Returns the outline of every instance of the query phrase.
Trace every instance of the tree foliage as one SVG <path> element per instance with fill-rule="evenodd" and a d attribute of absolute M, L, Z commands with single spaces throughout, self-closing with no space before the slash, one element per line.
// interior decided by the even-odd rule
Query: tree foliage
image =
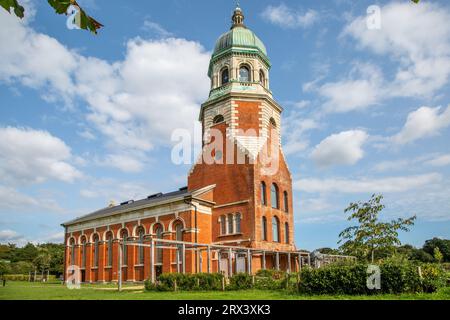
<path fill-rule="evenodd" d="M 406 219 L 399 218 L 388 222 L 379 221 L 379 214 L 385 207 L 382 203 L 383 195 L 373 195 L 368 202 L 363 202 L 351 203 L 347 209 L 345 209 L 345 213 L 351 212 L 348 221 L 356 220 L 359 224 L 347 228 L 338 235 L 340 239 L 338 244 L 343 244 L 339 247 L 345 254 L 354 255 L 361 259 L 368 259 L 375 260 L 375 251 L 386 250 L 394 250 L 396 246 L 402 245 L 399 239 L 399 231 L 409 232 L 409 226 L 413 226 L 416 216 Z"/>
<path fill-rule="evenodd" d="M 20 248 L 13 244 L 4 245 L 0 245 L 0 261 L 9 262 L 10 271 L 14 274 L 28 274 L 28 272 L 36 270 L 41 272 L 48 270 L 50 273 L 55 275 L 63 273 L 64 249 L 64 244 L 41 244 L 36 246 L 31 243 L 29 243 Z"/>
<path fill-rule="evenodd" d="M 445 262 L 450 262 L 450 240 L 443 239 L 437 238 L 432 238 L 434 239 L 427 240 L 424 245 L 423 248 L 424 251 L 433 256 L 435 252 L 435 248 L 438 248 L 442 255 L 442 261 Z"/>
<path fill-rule="evenodd" d="M 92 33 L 97 34 L 97 30 L 104 26 L 99 22 L 87 14 L 83 8 L 78 4 L 76 0 L 48 0 L 49 5 L 54 9 L 57 14 L 66 14 L 70 6 L 73 6 L 77 8 L 79 12 L 78 26 L 82 29 L 91 31 Z M 11 13 L 11 8 L 15 15 L 20 18 L 23 18 L 25 10 L 24 7 L 19 4 L 18 0 L 0 0 L 0 5 L 7 11 Z"/>

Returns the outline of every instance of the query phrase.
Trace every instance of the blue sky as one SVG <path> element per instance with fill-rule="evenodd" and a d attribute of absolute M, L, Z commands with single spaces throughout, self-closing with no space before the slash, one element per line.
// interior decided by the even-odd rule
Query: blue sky
<path fill-rule="evenodd" d="M 187 165 L 174 165 L 171 161 L 171 132 L 177 128 L 193 130 L 200 104 L 207 99 L 209 88 L 207 66 L 216 39 L 229 28 L 234 1 L 116 1 L 88 0 L 78 2 L 105 26 L 97 36 L 66 28 L 66 17 L 55 15 L 45 1 L 27 0 L 26 5 L 28 17 L 23 21 L 0 10 L 0 233 L 0 242 L 58 241 L 62 239 L 61 223 L 105 206 L 112 200 L 118 202 L 176 189 L 186 184 Z M 246 23 L 265 43 L 273 66 L 270 74 L 271 88 L 275 98 L 285 109 L 283 117 L 283 143 L 294 181 L 296 243 L 299 248 L 312 249 L 325 246 L 336 247 L 339 232 L 349 224 L 343 211 L 350 202 L 368 199 L 372 193 L 384 193 L 386 207 L 383 219 L 417 215 L 417 222 L 410 233 L 400 235 L 403 241 L 419 246 L 432 236 L 450 237 L 450 90 L 450 7 L 447 1 L 429 1 L 416 6 L 406 1 L 379 1 L 381 24 L 379 30 L 367 28 L 367 8 L 375 3 L 368 1 L 244 1 L 240 3 L 246 15 Z"/>

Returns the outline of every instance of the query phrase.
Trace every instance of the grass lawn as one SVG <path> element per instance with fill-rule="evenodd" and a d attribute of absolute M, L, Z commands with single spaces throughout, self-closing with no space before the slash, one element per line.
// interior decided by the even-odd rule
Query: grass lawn
<path fill-rule="evenodd" d="M 444 288 L 438 292 L 433 294 L 414 294 L 392 295 L 358 296 L 313 296 L 289 294 L 281 291 L 262 291 L 258 290 L 238 291 L 214 292 L 144 292 L 143 286 L 124 286 L 125 291 L 118 293 L 113 285 L 84 285 L 80 290 L 70 290 L 61 284 L 41 283 L 15 282 L 9 281 L 5 287 L 0 287 L 0 300 L 308 300 L 312 299 L 331 300 L 419 300 L 450 300 L 450 287 Z"/>

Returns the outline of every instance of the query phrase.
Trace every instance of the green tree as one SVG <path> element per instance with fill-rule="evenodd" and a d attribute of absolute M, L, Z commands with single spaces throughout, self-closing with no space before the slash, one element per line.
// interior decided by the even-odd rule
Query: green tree
<path fill-rule="evenodd" d="M 42 272 L 50 269 L 51 259 L 51 254 L 50 254 L 48 249 L 46 248 L 39 247 L 39 252 L 37 256 L 33 261 L 33 264 L 36 268 L 38 270 L 42 271 Z"/>
<path fill-rule="evenodd" d="M 347 209 L 345 209 L 345 213 L 351 212 L 348 221 L 356 220 L 359 224 L 347 228 L 339 234 L 339 238 L 340 250 L 347 254 L 354 255 L 361 259 L 369 259 L 373 262 L 375 258 L 375 252 L 379 250 L 394 250 L 396 246 L 401 245 L 398 235 L 399 231 L 409 232 L 409 226 L 413 226 L 416 216 L 406 219 L 399 218 L 388 222 L 379 221 L 379 214 L 385 207 L 382 203 L 383 195 L 373 195 L 368 202 L 351 203 Z"/>
<path fill-rule="evenodd" d="M 11 272 L 11 268 L 9 263 L 5 261 L 0 260 L 0 276 L 2 276 L 10 273 Z"/>
<path fill-rule="evenodd" d="M 334 255 L 338 255 L 340 254 L 339 250 L 334 249 L 326 247 L 324 248 L 322 248 L 315 250 L 323 254 Z"/>
<path fill-rule="evenodd" d="M 48 0 L 49 5 L 52 6 L 57 14 L 67 14 L 68 9 L 71 5 L 77 8 L 79 12 L 76 18 L 77 25 L 82 29 L 91 31 L 93 33 L 97 34 L 97 30 L 104 26 L 103 25 L 87 14 L 84 9 L 83 10 L 76 0 Z M 24 17 L 25 11 L 24 7 L 20 5 L 19 0 L 0 0 L 0 6 L 4 8 L 7 11 L 11 13 L 11 9 L 17 17 L 22 18 Z"/>
<path fill-rule="evenodd" d="M 11 273 L 14 274 L 28 274 L 29 272 L 34 270 L 33 264 L 31 262 L 23 261 L 17 261 L 19 262 L 11 263 Z"/>
<path fill-rule="evenodd" d="M 435 247 L 434 250 L 434 255 L 433 253 L 434 259 L 437 261 L 435 262 L 441 263 L 443 259 L 443 255 L 440 250 L 439 247 Z"/>
<path fill-rule="evenodd" d="M 24 261 L 33 262 L 33 260 L 37 257 L 38 253 L 38 249 L 35 245 L 31 243 L 27 243 L 23 248 L 17 248 L 14 252 L 14 253 L 11 257 L 11 261 L 13 262 Z"/>
<path fill-rule="evenodd" d="M 434 238 L 429 240 L 425 241 L 423 248 L 424 251 L 431 255 L 434 255 L 434 251 L 436 247 L 439 248 L 439 249 L 443 256 L 443 262 L 450 262 L 450 240 L 446 239 Z"/>

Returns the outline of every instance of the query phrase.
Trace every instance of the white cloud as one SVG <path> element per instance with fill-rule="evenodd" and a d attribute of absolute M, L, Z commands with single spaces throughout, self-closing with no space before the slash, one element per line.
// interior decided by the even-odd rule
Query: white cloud
<path fill-rule="evenodd" d="M 325 110 L 331 112 L 346 112 L 366 108 L 376 103 L 380 97 L 380 89 L 382 81 L 382 75 L 380 69 L 373 65 L 357 63 L 352 68 L 348 77 L 340 81 L 327 83 L 321 86 L 318 90 L 319 94 L 325 98 L 326 102 L 324 105 Z"/>
<path fill-rule="evenodd" d="M 426 162 L 426 164 L 432 165 L 437 167 L 450 165 L 450 154 L 445 154 L 436 157 Z"/>
<path fill-rule="evenodd" d="M 44 34 L 39 34 L 30 30 L 26 25 L 29 20 L 22 21 L 13 14 L 8 14 L 4 9 L 0 13 L 0 42 L 7 45 L 0 46 L 0 81 L 10 82 L 14 81 L 18 81 L 27 86 L 34 88 L 39 88 L 44 87 L 50 91 L 44 94 L 49 98 L 55 91 L 66 100 L 71 96 L 73 88 L 73 82 L 69 74 L 75 70 L 77 65 L 75 55 L 55 39 Z M 29 14 L 27 10 L 26 15 Z"/>
<path fill-rule="evenodd" d="M 6 127 L 0 129 L 0 176 L 3 182 L 8 182 L 14 184 L 21 184 L 40 183 L 49 179 L 53 179 L 68 182 L 72 182 L 76 179 L 81 177 L 83 174 L 69 163 L 72 157 L 70 148 L 61 140 L 47 132 L 23 128 Z"/>
<path fill-rule="evenodd" d="M 99 162 L 100 165 L 102 165 L 120 169 L 122 171 L 128 173 L 134 173 L 141 172 L 144 168 L 144 163 L 136 156 L 129 155 L 123 154 L 109 154 L 104 160 Z"/>
<path fill-rule="evenodd" d="M 309 27 L 319 20 L 319 14 L 315 11 L 310 9 L 305 12 L 299 12 L 282 4 L 276 6 L 269 6 L 263 11 L 262 16 L 266 21 L 284 28 L 305 28 Z"/>
<path fill-rule="evenodd" d="M 363 158 L 364 154 L 362 147 L 368 138 L 367 133 L 361 130 L 351 130 L 349 131 L 345 131 L 338 134 L 334 134 L 328 137 L 315 147 L 311 154 L 311 157 L 318 166 L 323 167 L 328 167 L 334 165 L 353 165 Z"/>
<path fill-rule="evenodd" d="M 34 31 L 16 18 L 12 18 L 5 12 L 0 12 L 0 42 L 9 44 L 0 48 L 0 81 L 12 84 L 17 82 L 44 91 L 46 100 L 51 101 L 59 97 L 71 106 L 77 99 L 87 102 L 88 108 L 87 121 L 107 138 L 109 148 L 115 150 L 122 148 L 139 152 L 150 152 L 155 146 L 169 146 L 172 130 L 180 128 L 193 130 L 199 106 L 207 97 L 210 81 L 203 70 L 207 70 L 210 55 L 199 43 L 182 39 L 174 38 L 155 40 L 145 40 L 138 38 L 128 41 L 124 59 L 113 63 L 92 57 L 84 56 L 68 49 L 53 38 Z"/>
<path fill-rule="evenodd" d="M 0 243 L 15 242 L 23 239 L 23 236 L 12 230 L 0 230 Z"/>
<path fill-rule="evenodd" d="M 45 198 L 37 198 L 24 194 L 13 188 L 5 186 L 0 185 L 0 212 L 4 212 L 8 214 L 12 212 L 34 212 L 37 210 L 42 210 L 54 212 L 62 212 L 62 208 L 54 200 Z"/>
<path fill-rule="evenodd" d="M 347 193 L 375 193 L 402 192 L 411 190 L 438 182 L 442 179 L 441 175 L 437 173 L 430 173 L 421 175 L 407 176 L 376 178 L 349 179 L 345 178 L 326 179 L 304 178 L 294 182 L 294 189 L 305 192 L 312 193 L 318 192 Z"/>
<path fill-rule="evenodd" d="M 402 130 L 396 135 L 391 138 L 392 141 L 397 144 L 406 144 L 424 138 L 437 135 L 443 129 L 450 126 L 450 104 L 446 109 L 441 111 L 441 107 L 432 108 L 428 107 L 422 107 L 413 112 L 408 115 L 407 120 Z"/>
<path fill-rule="evenodd" d="M 159 24 L 155 22 L 149 20 L 145 20 L 143 25 L 142 29 L 149 32 L 155 33 L 159 36 L 163 38 L 173 37 L 172 36 L 174 35 L 172 33 L 168 31 L 163 27 Z"/>
<path fill-rule="evenodd" d="M 301 117 L 299 114 L 294 112 L 284 118 L 284 122 L 283 133 L 284 137 L 283 152 L 287 155 L 295 154 L 305 150 L 309 147 L 309 140 L 306 135 L 307 132 L 315 129 L 319 128 L 319 123 L 315 120 Z"/>
<path fill-rule="evenodd" d="M 443 87 L 448 81 L 450 73 L 450 23 L 449 25 L 450 15 L 449 9 L 438 4 L 422 3 L 418 6 L 405 2 L 394 2 L 381 7 L 381 30 L 369 30 L 366 25 L 366 16 L 358 17 L 345 28 L 342 35 L 354 38 L 360 48 L 366 48 L 379 55 L 387 55 L 399 65 L 394 78 L 390 81 L 384 81 L 382 91 L 378 98 L 430 96 Z"/>

